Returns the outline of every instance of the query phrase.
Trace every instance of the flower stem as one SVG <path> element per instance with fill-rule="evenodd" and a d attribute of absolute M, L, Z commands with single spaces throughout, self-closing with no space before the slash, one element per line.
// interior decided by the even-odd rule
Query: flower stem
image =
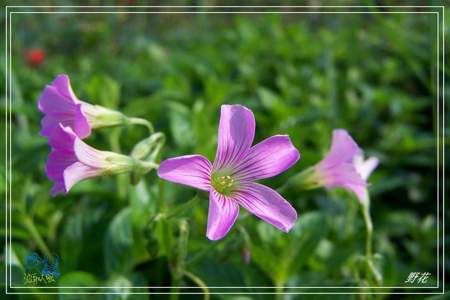
<path fill-rule="evenodd" d="M 26 216 L 24 220 L 24 224 L 26 228 L 30 234 L 33 240 L 36 244 L 40 251 L 48 258 L 51 263 L 53 259 L 53 257 L 47 246 L 44 241 L 36 227 L 31 217 Z"/>
<path fill-rule="evenodd" d="M 179 236 L 173 259 L 173 264 L 170 269 L 171 269 L 172 281 L 172 287 L 171 291 L 172 293 L 170 299 L 174 300 L 178 299 L 178 294 L 179 290 L 178 286 L 180 285 L 182 277 L 184 273 L 187 254 L 187 247 L 189 236 L 189 227 L 187 221 L 183 219 L 181 219 L 178 224 L 179 228 Z"/>
<path fill-rule="evenodd" d="M 121 151 L 120 140 L 120 136 L 122 132 L 123 132 L 121 127 L 116 127 L 111 130 L 111 135 L 110 133 L 109 138 L 110 146 L 113 152 L 120 153 Z M 128 195 L 127 188 L 127 175 L 125 174 L 119 174 L 116 178 L 116 186 L 118 198 L 121 200 L 125 200 L 127 193 Z"/>
<path fill-rule="evenodd" d="M 189 278 L 201 288 L 204 294 L 204 300 L 209 300 L 209 290 L 205 282 L 195 275 L 185 270 L 183 271 L 183 275 Z"/>
<path fill-rule="evenodd" d="M 276 299 L 278 300 L 282 300 L 284 299 L 284 295 L 283 290 L 284 292 L 284 287 L 277 284 L 276 289 L 275 287 L 276 295 Z"/>
<path fill-rule="evenodd" d="M 370 203 L 369 199 L 365 199 L 368 201 L 361 202 L 361 206 L 366 230 L 365 253 L 366 257 L 366 276 L 369 284 L 370 286 L 373 278 L 372 275 L 372 241 L 373 229 L 373 225 L 370 214 Z"/>
<path fill-rule="evenodd" d="M 130 124 L 141 125 L 146 126 L 148 129 L 150 134 L 153 134 L 154 132 L 154 128 L 152 124 L 148 121 L 144 119 L 140 118 L 132 117 L 128 119 L 128 120 Z"/>
<path fill-rule="evenodd" d="M 159 164 L 152 162 L 148 161 L 144 161 L 140 160 L 138 162 L 139 166 L 146 170 L 157 169 L 159 166 Z"/>

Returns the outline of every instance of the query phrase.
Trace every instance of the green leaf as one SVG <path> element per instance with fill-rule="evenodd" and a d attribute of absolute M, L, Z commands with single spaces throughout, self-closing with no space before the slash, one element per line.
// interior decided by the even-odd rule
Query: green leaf
<path fill-rule="evenodd" d="M 81 213 L 75 213 L 68 217 L 65 222 L 63 229 L 63 233 L 61 237 L 60 246 L 60 256 L 64 263 L 61 264 L 62 271 L 70 271 L 75 269 L 78 264 L 78 260 L 81 256 L 83 244 L 79 242 L 83 240 L 84 222 L 84 217 L 86 216 Z"/>
<path fill-rule="evenodd" d="M 13 244 L 10 248 L 9 258 L 7 263 L 11 271 L 11 277 L 7 279 L 11 281 L 12 286 L 24 286 L 24 280 L 25 270 L 24 266 L 25 262 L 25 257 L 31 252 L 23 246 L 19 244 Z M 2 283 L 5 283 L 4 272 L 2 272 Z"/>
<path fill-rule="evenodd" d="M 151 199 L 151 194 L 148 190 L 144 181 L 145 180 L 141 180 L 131 191 L 130 199 L 131 203 L 131 217 L 134 228 L 141 229 L 149 222 L 151 214 L 156 210 L 155 203 L 154 199 Z"/>
<path fill-rule="evenodd" d="M 119 83 L 114 80 L 106 75 L 98 75 L 93 77 L 85 86 L 84 88 L 88 96 L 87 101 L 95 104 L 99 104 L 108 108 L 112 108 L 113 109 L 118 107 L 120 99 L 120 87 Z"/>
<path fill-rule="evenodd" d="M 287 236 L 269 224 L 261 222 L 258 226 L 259 239 L 263 242 L 256 244 L 253 241 L 251 250 L 253 259 L 267 274 L 277 285 L 284 285 L 288 277 L 293 274 L 300 272 L 301 268 L 314 253 L 319 243 L 325 236 L 327 232 L 327 224 L 324 215 L 318 212 L 310 212 L 302 215 Z"/>
<path fill-rule="evenodd" d="M 104 251 L 104 256 L 105 268 L 107 273 L 115 273 L 119 274 L 127 271 L 133 265 L 133 258 L 130 254 L 133 246 L 133 234 L 131 220 L 130 216 L 131 212 L 131 208 L 127 207 L 118 212 L 110 224 L 105 239 L 103 251 Z"/>
<path fill-rule="evenodd" d="M 169 102 L 169 111 L 170 127 L 172 136 L 176 144 L 181 147 L 187 147 L 195 145 L 195 139 L 191 117 L 192 112 L 185 106 L 179 103 L 175 102 Z"/>
<path fill-rule="evenodd" d="M 86 272 L 80 271 L 74 271 L 62 275 L 59 280 L 59 286 L 64 287 L 75 287 L 79 286 L 86 287 L 94 287 L 100 284 L 97 278 L 91 274 Z M 64 288 L 59 290 L 64 291 Z"/>
<path fill-rule="evenodd" d="M 59 286 L 64 288 L 59 288 L 59 293 L 58 298 L 61 300 L 85 300 L 92 299 L 92 295 L 74 294 L 69 294 L 72 293 L 80 292 L 81 289 L 78 287 L 92 287 L 101 286 L 102 284 L 98 281 L 96 277 L 89 273 L 80 271 L 76 271 L 68 273 L 62 275 L 59 280 Z M 82 289 L 82 291 L 88 292 L 99 291 L 94 289 Z M 95 300 L 100 298 L 97 294 Z M 66 288 L 71 287 L 73 288 Z"/>

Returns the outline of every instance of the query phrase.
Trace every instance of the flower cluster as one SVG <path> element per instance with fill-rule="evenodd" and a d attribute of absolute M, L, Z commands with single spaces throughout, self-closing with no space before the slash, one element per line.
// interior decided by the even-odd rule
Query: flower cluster
<path fill-rule="evenodd" d="M 198 154 L 175 157 L 164 160 L 158 167 L 154 162 L 164 142 L 163 133 L 153 133 L 153 128 L 148 121 L 128 117 L 119 112 L 79 100 L 73 92 L 67 75 L 59 75 L 50 85 L 46 86 L 38 103 L 39 110 L 44 113 L 41 134 L 48 138 L 51 148 L 46 167 L 47 176 L 55 183 L 50 194 L 67 193 L 73 185 L 82 180 L 93 177 L 130 172 L 134 174 L 134 182 L 151 169 L 156 168 L 159 177 L 165 180 L 189 186 L 209 193 L 209 208 L 206 234 L 209 239 L 216 240 L 223 238 L 230 230 L 238 217 L 240 207 L 284 232 L 288 232 L 294 225 L 297 219 L 297 213 L 293 206 L 278 192 L 255 181 L 279 175 L 295 165 L 300 160 L 300 154 L 287 135 L 274 135 L 252 146 L 255 134 L 256 122 L 252 111 L 241 105 L 222 105 L 218 131 L 218 141 L 216 154 L 213 164 L 204 156 Z M 378 159 L 372 157 L 364 161 L 362 151 L 346 130 L 336 128 L 333 132 L 331 150 L 322 161 L 291 178 L 285 186 L 307 189 L 321 187 L 331 188 L 340 187 L 354 192 L 363 204 L 369 201 L 367 179 L 378 164 Z M 130 156 L 111 152 L 97 150 L 85 143 L 82 139 L 87 138 L 95 128 L 126 125 L 129 124 L 147 124 L 152 134 L 136 145 Z"/>
<path fill-rule="evenodd" d="M 105 175 L 111 175 L 135 171 L 142 174 L 147 172 L 156 167 L 153 162 L 140 160 L 129 156 L 111 152 L 97 150 L 81 140 L 90 136 L 93 129 L 98 128 L 125 125 L 135 123 L 147 124 L 147 121 L 134 118 L 129 118 L 117 111 L 82 101 L 77 98 L 71 87 L 69 77 L 63 74 L 57 76 L 53 82 L 45 87 L 38 102 L 38 108 L 44 115 L 41 124 L 41 135 L 47 137 L 51 149 L 46 166 L 46 176 L 54 182 L 50 195 L 65 194 L 78 182 L 85 179 Z"/>

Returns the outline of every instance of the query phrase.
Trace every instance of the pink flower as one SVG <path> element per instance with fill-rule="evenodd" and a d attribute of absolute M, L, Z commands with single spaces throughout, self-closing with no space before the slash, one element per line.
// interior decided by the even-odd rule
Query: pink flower
<path fill-rule="evenodd" d="M 88 137 L 91 133 L 91 129 L 95 128 L 118 125 L 126 122 L 127 118 L 119 112 L 102 107 L 97 105 L 93 105 L 78 99 L 71 88 L 69 77 L 65 73 L 57 76 L 53 82 L 45 87 L 38 102 L 38 109 L 45 114 L 41 122 L 41 130 L 40 134 L 47 137 L 51 136 L 53 131 L 58 128 L 60 123 L 64 126 L 71 128 L 76 135 L 82 139 Z"/>
<path fill-rule="evenodd" d="M 340 129 L 334 129 L 333 134 L 331 149 L 327 156 L 314 167 L 316 172 L 315 177 L 319 184 L 328 188 L 340 187 L 354 192 L 361 201 L 365 202 L 367 198 L 367 180 L 369 176 L 378 164 L 378 159 L 373 156 L 364 162 L 362 151 L 351 137 L 346 130 Z"/>
<path fill-rule="evenodd" d="M 51 153 L 49 154 L 46 166 L 46 174 L 54 183 L 51 193 L 54 196 L 60 193 L 66 193 L 78 182 L 88 178 L 105 175 L 117 174 L 130 171 L 135 165 L 133 159 L 127 156 L 115 153 L 97 150 L 84 143 L 74 132 L 70 127 L 65 127 L 59 124 L 53 131 L 49 139 L 49 143 L 52 149 Z"/>
<path fill-rule="evenodd" d="M 273 136 L 251 147 L 254 138 L 255 130 L 255 120 L 252 111 L 242 105 L 222 105 L 218 136 L 218 144 L 215 161 L 212 165 L 208 159 L 200 155 L 189 155 L 168 159 L 162 162 L 158 170 L 159 177 L 166 180 L 186 185 L 209 192 L 209 208 L 207 230 L 207 237 L 212 240 L 222 239 L 228 232 L 237 219 L 240 205 L 251 213 L 281 230 L 288 232 L 294 224 L 297 218 L 297 214 L 295 210 L 284 198 L 271 188 L 254 182 L 256 180 L 272 177 L 285 171 L 296 163 L 300 157 L 298 150 L 293 146 L 288 136 L 282 135 Z"/>

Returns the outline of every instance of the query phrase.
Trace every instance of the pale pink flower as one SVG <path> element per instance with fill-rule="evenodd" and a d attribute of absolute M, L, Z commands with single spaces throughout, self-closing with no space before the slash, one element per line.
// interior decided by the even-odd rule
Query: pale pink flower
<path fill-rule="evenodd" d="M 315 166 L 315 170 L 316 174 L 314 176 L 319 184 L 328 188 L 341 187 L 349 190 L 355 193 L 362 202 L 366 201 L 367 197 L 367 180 L 369 176 L 378 164 L 378 159 L 373 156 L 364 162 L 362 151 L 345 129 L 334 129 L 333 134 L 331 149 L 325 158 Z"/>
<path fill-rule="evenodd" d="M 168 159 L 162 162 L 158 170 L 158 176 L 166 180 L 190 186 L 209 192 L 209 208 L 207 230 L 207 237 L 212 240 L 222 239 L 228 232 L 237 219 L 239 212 L 239 206 L 243 207 L 251 213 L 281 230 L 287 232 L 291 229 L 297 218 L 297 214 L 294 208 L 280 195 L 274 190 L 253 181 L 275 176 L 285 171 L 296 163 L 300 157 L 298 150 L 294 147 L 288 136 L 284 135 L 273 136 L 257 144 L 252 147 L 255 131 L 255 119 L 252 111 L 242 105 L 222 105 L 218 136 L 218 144 L 215 161 L 212 165 L 208 159 L 200 155 L 189 155 Z"/>

